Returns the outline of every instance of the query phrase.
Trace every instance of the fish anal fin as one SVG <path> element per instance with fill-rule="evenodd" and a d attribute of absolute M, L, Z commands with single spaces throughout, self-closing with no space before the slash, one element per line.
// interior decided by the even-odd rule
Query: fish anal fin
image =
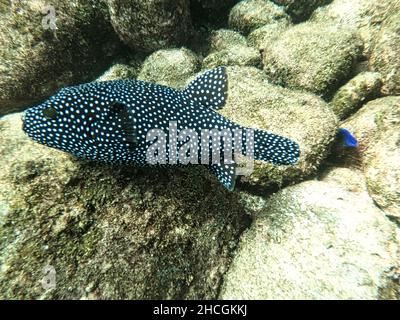
<path fill-rule="evenodd" d="M 208 166 L 210 171 L 212 172 L 223 186 L 230 191 L 233 191 L 235 187 L 237 175 L 236 174 L 236 164 L 232 163 L 234 164 L 212 164 Z"/>

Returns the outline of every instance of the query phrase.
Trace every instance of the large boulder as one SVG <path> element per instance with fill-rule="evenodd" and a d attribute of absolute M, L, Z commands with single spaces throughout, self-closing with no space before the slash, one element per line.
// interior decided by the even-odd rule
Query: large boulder
<path fill-rule="evenodd" d="M 248 44 L 256 48 L 262 52 L 267 47 L 273 45 L 275 39 L 278 37 L 292 25 L 289 21 L 283 20 L 283 21 L 263 26 L 254 30 L 247 36 Z"/>
<path fill-rule="evenodd" d="M 154 0 L 150 1 L 134 0 L 129 1 L 119 0 L 107 0 L 111 16 L 111 20 L 115 30 L 123 42 L 133 49 L 142 51 L 151 52 L 160 49 L 168 48 L 183 44 L 187 40 L 191 26 L 189 1 L 185 0 Z"/>
<path fill-rule="evenodd" d="M 190 50 L 185 48 L 180 49 L 171 49 L 159 50 L 147 57 L 143 64 L 138 76 L 139 80 L 147 81 L 180 89 L 184 87 L 187 79 L 200 70 L 200 61 L 196 54 Z"/>
<path fill-rule="evenodd" d="M 329 104 L 333 111 L 340 119 L 344 119 L 354 113 L 364 104 L 370 100 L 372 100 L 380 95 L 380 90 L 382 86 L 382 77 L 379 73 L 369 72 L 362 72 L 352 79 L 338 90 Z"/>
<path fill-rule="evenodd" d="M 133 54 L 129 54 L 125 57 L 121 57 L 114 62 L 100 77 L 95 80 L 99 81 L 109 81 L 125 79 L 136 79 L 141 71 L 143 63 L 148 56 L 142 53 L 135 53 Z"/>
<path fill-rule="evenodd" d="M 344 122 L 342 125 L 352 131 L 358 139 L 360 144 L 358 155 L 363 165 L 367 179 L 368 191 L 377 204 L 389 215 L 400 219 L 400 171 L 399 167 L 400 155 L 399 143 L 400 139 L 399 127 L 400 123 L 400 97 L 387 97 L 375 100 L 368 103 L 355 114 Z"/>
<path fill-rule="evenodd" d="M 371 71 L 376 71 L 382 74 L 383 80 L 382 93 L 385 95 L 398 95 L 400 92 L 400 39 L 399 35 L 400 25 L 400 2 L 396 0 L 371 1 L 367 0 L 334 0 L 331 4 L 316 11 L 312 17 L 312 21 L 324 24 L 337 25 L 335 26 L 357 29 L 364 43 L 364 55 L 368 58 Z"/>
<path fill-rule="evenodd" d="M 316 8 L 329 4 L 333 0 L 271 0 L 275 3 L 281 6 L 284 6 L 286 12 L 291 16 L 292 20 L 296 23 L 307 20 Z"/>
<path fill-rule="evenodd" d="M 351 74 L 353 67 L 360 56 L 362 49 L 362 43 L 357 34 L 349 29 L 340 29 L 334 26 L 328 26 L 320 24 L 310 23 L 303 23 L 290 28 L 284 32 L 269 45 L 265 45 L 264 58 L 264 69 L 274 83 L 294 89 L 306 90 L 321 95 L 327 95 L 331 93 L 343 82 L 348 79 Z"/>
<path fill-rule="evenodd" d="M 101 1 L 77 0 L 53 0 L 50 7 L 48 1 L 39 0 L 37 1 L 10 1 L 2 1 L 0 7 L 0 115 L 21 109 L 51 95 L 61 87 L 93 80 L 110 62 L 119 45 L 119 41 L 113 30 L 109 20 L 107 7 Z"/>
<path fill-rule="evenodd" d="M 282 8 L 267 0 L 245 0 L 239 2 L 231 11 L 229 17 L 229 24 L 230 28 L 243 33 L 243 34 L 247 34 L 256 29 L 265 25 L 280 22 L 285 20 L 287 21 L 291 20 Z"/>
<path fill-rule="evenodd" d="M 393 14 L 383 22 L 381 31 L 377 35 L 372 50 L 370 61 L 371 69 L 375 71 L 380 72 L 383 76 L 383 82 L 382 93 L 386 95 L 400 95 L 400 2 L 398 1 L 396 6 L 393 6 Z"/>
<path fill-rule="evenodd" d="M 220 51 L 236 46 L 247 46 L 247 40 L 243 35 L 238 32 L 232 30 L 226 29 L 220 29 L 212 32 L 209 39 L 210 46 L 210 52 Z"/>
<path fill-rule="evenodd" d="M 0 120 L 0 160 L 2 169 L 0 175 L 0 299 L 212 299 L 217 297 L 222 277 L 228 267 L 239 236 L 248 223 L 246 211 L 238 201 L 236 194 L 227 191 L 203 168 L 189 168 L 185 170 L 145 169 L 101 166 L 76 160 L 64 153 L 36 144 L 22 133 L 19 113 Z"/>
<path fill-rule="evenodd" d="M 340 174 L 347 182 L 350 176 L 355 183 L 353 191 L 328 177 L 328 181 L 308 181 L 285 189 L 265 200 L 261 198 L 244 196 L 245 202 L 253 205 L 255 219 L 251 227 L 242 236 L 238 251 L 225 279 L 220 295 L 221 299 L 370 299 L 389 298 L 398 299 L 391 278 L 387 273 L 398 268 L 399 237 L 396 231 L 396 225 L 386 218 L 368 195 L 363 187 L 357 187 L 363 179 L 362 173 L 342 172 L 330 172 L 329 175 L 337 179 Z"/>

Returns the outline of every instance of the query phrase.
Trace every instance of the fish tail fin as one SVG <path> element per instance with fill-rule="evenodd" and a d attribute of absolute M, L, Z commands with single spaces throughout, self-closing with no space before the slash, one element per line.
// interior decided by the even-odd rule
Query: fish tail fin
<path fill-rule="evenodd" d="M 266 161 L 278 165 L 293 165 L 297 163 L 299 159 L 300 155 L 300 149 L 298 144 L 294 141 L 287 138 L 260 130 L 254 130 L 254 159 L 259 160 Z"/>
<path fill-rule="evenodd" d="M 228 85 L 228 79 L 226 69 L 225 67 L 219 67 L 208 71 L 199 76 L 189 84 L 185 90 L 182 91 L 185 97 L 198 103 L 202 105 L 216 110 L 221 109 L 225 105 L 227 97 Z"/>

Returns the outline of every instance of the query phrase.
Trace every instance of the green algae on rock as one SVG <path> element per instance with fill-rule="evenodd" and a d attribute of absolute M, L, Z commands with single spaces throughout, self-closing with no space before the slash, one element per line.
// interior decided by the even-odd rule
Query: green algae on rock
<path fill-rule="evenodd" d="M 251 47 L 247 46 L 247 41 L 245 37 L 236 31 L 225 29 L 220 29 L 211 33 L 209 40 L 210 46 L 209 54 L 204 58 L 202 67 L 205 69 L 211 69 L 220 66 L 238 65 L 239 66 L 251 66 L 260 67 L 261 63 L 261 56 L 259 51 Z"/>
<path fill-rule="evenodd" d="M 219 66 L 230 66 L 234 65 L 241 66 L 250 66 L 259 67 L 261 64 L 261 57 L 260 52 L 252 47 L 240 45 L 238 46 L 232 46 L 226 49 L 219 51 L 215 51 L 210 54 L 204 58 L 203 63 L 203 69 L 212 69 Z"/>
<path fill-rule="evenodd" d="M 262 27 L 256 29 L 249 34 L 247 39 L 249 44 L 259 50 L 264 50 L 265 47 L 272 45 L 274 40 L 290 27 L 292 25 L 287 21 L 283 21 L 275 23 L 266 25 Z"/>
<path fill-rule="evenodd" d="M 210 44 L 210 52 L 226 50 L 234 46 L 247 46 L 247 40 L 243 35 L 238 32 L 232 30 L 226 29 L 220 29 L 212 32 L 209 40 Z"/>
<path fill-rule="evenodd" d="M 242 235 L 238 251 L 226 275 L 220 295 L 220 299 L 379 299 L 382 288 L 390 286 L 386 271 L 394 267 L 398 267 L 399 239 L 396 233 L 396 225 L 386 218 L 365 191 L 353 192 L 346 190 L 338 183 L 319 181 L 309 181 L 286 188 L 267 199 L 259 198 L 260 205 L 252 205 L 257 210 L 253 224 Z M 354 180 L 358 183 L 360 175 L 356 174 Z M 244 194 L 244 198 L 251 197 Z"/>
<path fill-rule="evenodd" d="M 380 95 L 380 91 L 382 84 L 382 78 L 379 73 L 369 72 L 364 72 L 359 74 L 338 90 L 329 104 L 333 111 L 340 119 L 344 119 L 356 111 L 364 104 L 370 100 L 376 98 Z"/>
<path fill-rule="evenodd" d="M 0 49 L 0 115 L 6 114 L 16 110 L 21 110 L 28 105 L 43 99 L 61 87 L 93 80 L 110 62 L 114 53 L 118 50 L 120 43 L 110 24 L 107 9 L 102 2 L 86 0 L 55 0 L 50 3 L 55 8 L 56 30 L 47 29 L 45 15 L 41 11 L 47 7 L 48 2 L 41 0 L 36 1 L 19 1 L 10 6 L 9 0 L 0 4 L 1 12 L 0 28 L 1 32 Z"/>
<path fill-rule="evenodd" d="M 396 0 L 368 1 L 369 0 L 334 0 L 332 4 L 316 12 L 311 20 L 321 23 L 328 23 L 357 29 L 364 43 L 364 55 L 369 57 L 370 66 L 372 71 L 376 71 L 382 74 L 383 81 L 382 92 L 385 95 L 396 95 L 400 93 L 400 39 L 399 35 L 400 25 L 400 2 Z"/>
<path fill-rule="evenodd" d="M 385 212 L 385 213 L 398 219 L 400 218 L 400 174 L 399 165 L 400 153 L 398 145 L 400 140 L 399 130 L 400 122 L 400 97 L 386 97 L 380 99 L 374 100 L 368 103 L 355 114 L 344 122 L 342 126 L 347 128 L 353 132 L 358 139 L 360 144 L 361 156 L 367 180 L 368 190 L 371 196 L 376 202 Z"/>
<path fill-rule="evenodd" d="M 372 49 L 372 53 L 369 62 L 370 60 L 371 69 L 381 73 L 383 77 L 383 82 L 382 93 L 386 95 L 400 95 L 400 12 L 399 14 L 400 6 L 400 1 L 398 5 L 392 17 L 388 18 L 383 25 L 381 31 L 377 33 L 376 40 Z"/>
<path fill-rule="evenodd" d="M 342 27 L 351 28 L 357 30 L 364 43 L 364 55 L 370 57 L 378 39 L 380 39 L 385 30 L 390 29 L 389 24 L 396 21 L 396 14 L 399 12 L 400 4 L 398 0 L 383 0 L 379 1 L 363 0 L 335 0 L 330 4 L 320 8 L 315 11 L 310 20 L 317 23 L 334 25 Z"/>
<path fill-rule="evenodd" d="M 183 44 L 187 39 L 191 26 L 189 1 L 185 0 L 174 0 L 176 1 L 164 0 L 149 1 L 135 0 L 128 1 L 120 0 L 107 0 L 111 16 L 111 20 L 115 30 L 123 42 L 133 49 L 142 51 L 151 52 L 155 50 L 168 48 Z"/>
<path fill-rule="evenodd" d="M 229 27 L 246 35 L 258 28 L 268 24 L 272 24 L 282 20 L 290 21 L 289 17 L 282 8 L 267 0 L 245 0 L 240 2 L 230 11 L 229 22 Z"/>
<path fill-rule="evenodd" d="M 227 192 L 213 177 L 200 167 L 182 170 L 144 169 L 124 167 L 106 167 L 76 160 L 64 153 L 32 143 L 21 131 L 20 115 L 16 114 L 0 120 L 0 156 L 2 169 L 0 175 L 0 298 L 5 299 L 213 299 L 217 296 L 223 274 L 227 269 L 241 232 L 248 224 L 246 210 L 237 200 L 236 194 Z M 56 287 L 51 290 L 45 290 L 40 283 L 44 276 L 43 269 L 48 265 L 56 270 Z"/>
<path fill-rule="evenodd" d="M 355 63 L 360 56 L 362 51 L 362 43 L 357 34 L 351 30 L 343 29 L 339 29 L 333 26 L 329 26 L 311 23 L 303 23 L 290 28 L 284 32 L 269 46 L 265 46 L 264 57 L 264 69 L 270 78 L 274 83 L 294 89 L 299 89 L 309 91 L 319 95 L 327 95 L 334 91 L 342 82 L 348 79 L 350 75 Z"/>
<path fill-rule="evenodd" d="M 141 80 L 169 86 L 179 89 L 184 87 L 186 83 L 186 79 L 196 73 L 200 68 L 200 62 L 195 53 L 185 48 L 173 49 L 159 50 L 150 55 L 145 61 L 139 74 L 138 79 Z"/>
<path fill-rule="evenodd" d="M 284 6 L 285 10 L 291 17 L 294 23 L 298 23 L 307 20 L 316 8 L 329 4 L 333 0 L 270 0 L 280 6 Z"/>

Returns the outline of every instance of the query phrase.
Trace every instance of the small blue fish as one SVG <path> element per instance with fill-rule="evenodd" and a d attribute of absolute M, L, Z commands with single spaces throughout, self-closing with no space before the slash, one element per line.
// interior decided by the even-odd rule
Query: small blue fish
<path fill-rule="evenodd" d="M 338 133 L 341 138 L 343 142 L 344 146 L 352 148 L 357 148 L 358 146 L 358 142 L 354 135 L 348 130 L 344 128 L 340 128 Z"/>
<path fill-rule="evenodd" d="M 279 165 L 293 165 L 299 160 L 300 152 L 298 144 L 292 140 L 260 130 L 253 130 L 236 124 L 215 111 L 223 107 L 227 99 L 228 79 L 225 67 L 221 67 L 206 72 L 193 81 L 182 91 L 163 86 L 135 80 L 123 80 L 91 83 L 64 88 L 44 102 L 28 109 L 23 116 L 23 130 L 34 140 L 44 145 L 70 153 L 77 157 L 110 164 L 131 164 L 141 166 L 156 165 L 181 165 L 205 163 L 227 189 L 234 190 L 237 173 L 237 165 L 234 159 L 224 158 L 225 150 L 231 150 L 233 144 L 225 141 L 217 147 L 222 149 L 215 151 L 216 141 L 212 140 L 215 130 L 229 136 L 233 132 L 253 132 L 253 137 L 244 134 L 234 143 L 246 145 L 246 154 L 254 159 L 266 161 Z M 149 149 L 155 157 L 164 152 L 166 162 L 149 162 Z M 149 133 L 159 133 L 166 132 L 171 133 L 175 130 L 179 136 L 175 137 L 160 135 L 149 141 Z M 210 155 L 219 154 L 225 161 L 215 162 Z M 201 143 L 191 141 L 192 137 L 201 137 Z M 209 136 L 203 136 L 204 132 L 208 132 Z"/>

